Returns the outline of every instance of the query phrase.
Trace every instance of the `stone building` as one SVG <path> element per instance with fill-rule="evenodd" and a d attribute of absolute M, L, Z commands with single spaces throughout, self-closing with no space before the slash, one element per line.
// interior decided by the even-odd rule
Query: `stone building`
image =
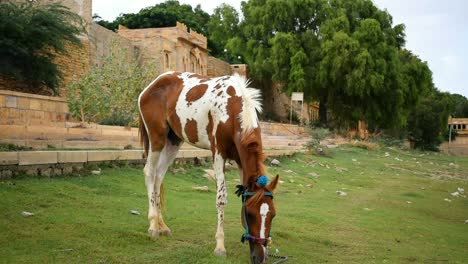
<path fill-rule="evenodd" d="M 184 24 L 177 22 L 175 27 L 135 29 L 129 29 L 121 25 L 119 26 L 118 35 L 129 40 L 132 44 L 141 54 L 143 61 L 149 61 L 156 57 L 160 57 L 161 69 L 165 71 L 173 70 L 194 72 L 203 75 L 207 75 L 208 61 L 208 56 L 207 41 L 206 37 L 194 31 L 188 29 Z"/>

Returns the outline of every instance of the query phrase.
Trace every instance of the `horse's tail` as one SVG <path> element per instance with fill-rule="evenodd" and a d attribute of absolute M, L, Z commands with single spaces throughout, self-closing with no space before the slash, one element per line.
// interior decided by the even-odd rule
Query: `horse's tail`
<path fill-rule="evenodd" d="M 147 133 L 146 127 L 144 123 L 142 115 L 140 113 L 139 118 L 139 129 L 140 145 L 141 143 L 144 147 L 144 152 L 146 158 L 148 156 L 149 142 L 148 131 Z"/>

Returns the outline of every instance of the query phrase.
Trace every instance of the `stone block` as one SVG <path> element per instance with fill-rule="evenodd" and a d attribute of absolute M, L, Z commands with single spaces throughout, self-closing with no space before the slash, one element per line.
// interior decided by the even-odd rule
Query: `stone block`
<path fill-rule="evenodd" d="M 108 161 L 119 160 L 123 160 L 124 156 L 125 155 L 121 152 L 123 151 L 89 151 L 88 154 L 88 162 L 99 161 Z"/>
<path fill-rule="evenodd" d="M 71 166 L 64 166 L 62 170 L 62 175 L 71 175 L 73 172 L 73 167 Z"/>
<path fill-rule="evenodd" d="M 42 107 L 41 100 L 35 99 L 30 99 L 30 108 L 28 109 L 35 110 L 42 110 Z"/>
<path fill-rule="evenodd" d="M 102 135 L 105 136 L 117 136 L 128 137 L 132 137 L 132 132 L 128 130 L 120 130 L 106 129 L 102 129 L 101 132 Z"/>
<path fill-rule="evenodd" d="M 19 165 L 27 165 L 46 164 L 56 164 L 58 160 L 57 159 L 57 152 L 53 151 L 26 151 L 22 152 L 19 152 Z"/>
<path fill-rule="evenodd" d="M 122 152 L 124 153 L 124 158 L 127 160 L 138 160 L 143 159 L 144 150 L 127 150 Z"/>
<path fill-rule="evenodd" d="M 0 93 L 0 108 L 3 107 L 7 106 L 6 105 L 5 100 L 5 95 L 1 95 Z"/>
<path fill-rule="evenodd" d="M 45 126 L 29 126 L 26 128 L 27 138 L 30 139 L 39 139 L 37 138 L 43 139 L 56 140 L 60 140 L 64 139 L 67 132 L 66 128 L 57 127 Z"/>
<path fill-rule="evenodd" d="M 87 151 L 58 151 L 58 163 L 77 163 L 81 162 L 83 163 L 87 162 L 88 158 Z"/>
<path fill-rule="evenodd" d="M 18 106 L 18 97 L 14 96 L 5 96 L 5 106 L 9 108 L 17 108 Z"/>
<path fill-rule="evenodd" d="M 40 168 L 39 170 L 39 174 L 42 176 L 47 177 L 51 177 L 53 174 L 52 168 Z"/>
<path fill-rule="evenodd" d="M 0 179 L 10 179 L 13 175 L 13 174 L 12 170 L 6 169 L 0 169 Z"/>
<path fill-rule="evenodd" d="M 5 139 L 24 139 L 26 135 L 26 128 L 25 126 L 17 125 L 0 125 L 0 138 Z"/>
<path fill-rule="evenodd" d="M 21 109 L 28 110 L 29 108 L 29 104 L 30 104 L 29 100 L 30 100 L 29 98 L 21 97 L 19 97 L 18 100 L 18 108 Z"/>
<path fill-rule="evenodd" d="M 10 165 L 17 164 L 19 163 L 19 159 L 18 152 L 0 152 L 0 165 Z"/>
<path fill-rule="evenodd" d="M 42 104 L 42 109 L 43 111 L 47 111 L 54 112 L 56 108 L 56 104 L 60 104 L 58 102 L 50 101 L 43 101 Z"/>

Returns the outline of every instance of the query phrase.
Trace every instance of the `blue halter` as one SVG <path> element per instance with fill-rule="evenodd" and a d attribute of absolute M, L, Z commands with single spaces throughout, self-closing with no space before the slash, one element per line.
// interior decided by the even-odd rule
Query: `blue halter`
<path fill-rule="evenodd" d="M 242 235 L 241 240 L 242 244 L 246 241 L 250 241 L 256 243 L 261 244 L 265 246 L 267 245 L 269 239 L 271 239 L 271 235 L 269 234 L 268 238 L 261 238 L 250 235 L 248 222 L 247 221 L 245 202 L 246 202 L 248 197 L 254 196 L 256 192 L 248 192 L 245 188 L 244 190 L 240 190 L 235 193 L 238 193 L 238 195 L 242 195 L 242 201 L 244 209 L 243 215 L 244 217 L 245 229 L 245 233 Z M 257 179 L 257 183 L 261 186 L 264 187 L 268 183 L 268 179 L 266 176 L 262 175 Z M 265 192 L 264 195 L 266 196 L 270 196 L 273 200 L 273 193 L 269 192 Z M 241 188 L 244 186 L 239 186 L 237 187 Z M 271 232 L 271 227 L 270 229 L 270 234 Z"/>

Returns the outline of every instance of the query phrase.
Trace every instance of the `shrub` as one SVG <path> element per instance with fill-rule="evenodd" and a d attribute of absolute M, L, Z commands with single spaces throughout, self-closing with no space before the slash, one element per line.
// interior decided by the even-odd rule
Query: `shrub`
<path fill-rule="evenodd" d="M 68 89 L 68 94 L 69 108 L 72 116 L 78 119 L 82 122 L 94 122 L 112 125 L 130 125 L 136 123 L 138 116 L 137 100 L 139 94 L 157 75 L 160 71 L 157 62 L 160 58 L 156 58 L 152 61 L 143 65 L 139 64 L 139 59 L 129 55 L 126 49 L 119 46 L 116 41 L 111 45 L 109 55 L 103 58 L 102 66 L 95 66 L 90 69 L 89 73 L 69 84 Z"/>
<path fill-rule="evenodd" d="M 316 152 L 320 154 L 326 152 L 326 148 L 320 144 L 322 140 L 331 135 L 331 131 L 326 128 L 311 128 L 309 131 L 310 137 L 311 135 L 311 140 L 308 142 L 306 146 L 308 150 L 312 152 Z"/>

